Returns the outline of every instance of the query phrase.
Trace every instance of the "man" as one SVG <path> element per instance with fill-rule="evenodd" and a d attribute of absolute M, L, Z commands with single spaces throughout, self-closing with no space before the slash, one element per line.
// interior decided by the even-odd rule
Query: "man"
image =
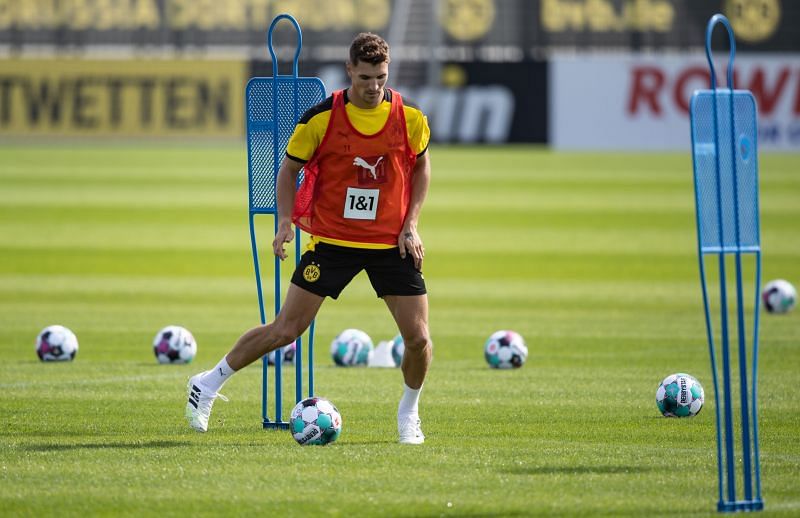
<path fill-rule="evenodd" d="M 385 87 L 388 77 L 389 47 L 377 34 L 361 33 L 352 42 L 346 70 L 352 84 L 309 110 L 297 124 L 277 178 L 278 228 L 273 244 L 273 254 L 285 260 L 284 245 L 294 239 L 293 223 L 311 235 L 309 245 L 295 271 L 282 308 L 273 323 L 248 330 L 214 369 L 190 378 L 186 416 L 192 428 L 205 433 L 214 400 L 223 384 L 237 371 L 279 347 L 289 344 L 307 329 L 327 295 L 335 299 L 357 273 L 365 269 L 378 297 L 384 300 L 396 322 L 406 346 L 401 368 L 405 383 L 397 414 L 399 441 L 405 444 L 423 444 L 417 401 L 433 354 L 429 335 L 427 293 L 421 270 L 425 251 L 416 228 L 431 176 L 427 149 L 430 133 L 425 116 L 414 106 L 404 102 L 399 94 Z M 296 193 L 296 181 L 300 170 L 304 169 L 304 182 Z"/>

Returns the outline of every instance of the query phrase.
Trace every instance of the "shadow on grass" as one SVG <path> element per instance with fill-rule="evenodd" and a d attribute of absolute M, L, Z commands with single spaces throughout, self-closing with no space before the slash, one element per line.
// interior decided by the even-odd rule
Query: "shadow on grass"
<path fill-rule="evenodd" d="M 30 451 L 41 452 L 79 450 L 126 449 L 134 450 L 141 449 L 159 449 L 189 446 L 193 443 L 186 441 L 151 441 L 138 443 L 134 442 L 118 442 L 96 443 L 74 444 L 34 444 L 24 446 L 20 448 Z"/>
<path fill-rule="evenodd" d="M 335 447 L 359 447 L 371 445 L 379 445 L 398 444 L 397 439 L 387 439 L 383 440 L 362 440 L 338 442 L 334 443 Z"/>
<path fill-rule="evenodd" d="M 99 436 L 104 434 L 98 433 L 88 433 L 84 430 L 77 430 L 73 431 L 63 430 L 55 430 L 51 431 L 47 430 L 16 430 L 13 429 L 0 432 L 0 437 L 18 438 L 22 436 L 27 437 L 87 437 L 88 435 Z"/>
<path fill-rule="evenodd" d="M 625 474 L 642 473 L 652 471 L 654 468 L 647 466 L 621 466 L 599 465 L 578 465 L 576 466 L 521 466 L 508 469 L 498 470 L 504 473 L 523 475 L 540 475 L 563 474 L 569 475 L 598 474 Z"/>
<path fill-rule="evenodd" d="M 184 363 L 167 363 L 163 364 L 158 362 L 156 358 L 154 358 L 150 361 L 140 361 L 133 364 L 138 367 L 149 368 L 163 369 L 167 371 L 174 368 L 180 368 L 189 365 Z M 193 368 L 191 370 L 187 367 L 193 374 L 200 371 Z"/>

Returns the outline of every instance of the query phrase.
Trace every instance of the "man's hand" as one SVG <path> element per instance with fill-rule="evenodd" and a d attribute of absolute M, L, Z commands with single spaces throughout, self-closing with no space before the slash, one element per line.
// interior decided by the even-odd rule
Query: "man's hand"
<path fill-rule="evenodd" d="M 284 249 L 284 244 L 289 243 L 294 239 L 295 233 L 290 223 L 280 223 L 273 242 L 273 254 L 283 260 L 287 257 L 286 253 Z"/>
<path fill-rule="evenodd" d="M 414 260 L 415 268 L 421 272 L 424 255 L 424 246 L 415 227 L 404 227 L 398 239 L 398 245 L 400 254 L 402 258 L 405 258 L 407 253 L 411 254 Z"/>

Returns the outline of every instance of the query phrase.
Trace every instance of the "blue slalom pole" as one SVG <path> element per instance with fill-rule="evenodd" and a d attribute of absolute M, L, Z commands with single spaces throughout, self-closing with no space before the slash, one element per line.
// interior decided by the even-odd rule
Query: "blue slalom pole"
<path fill-rule="evenodd" d="M 718 239 L 723 249 L 718 255 L 718 265 L 720 278 L 721 334 L 723 388 L 726 468 L 727 474 L 727 494 L 730 501 L 735 500 L 735 473 L 733 443 L 731 395 L 729 344 L 727 313 L 727 285 L 724 250 L 725 238 L 722 211 L 720 160 L 718 151 L 715 156 L 717 208 Z M 719 136 L 716 81 L 712 66 L 711 78 L 713 95 L 714 135 L 715 142 L 719 142 Z"/>
<path fill-rule="evenodd" d="M 245 103 L 246 111 L 250 226 L 251 240 L 262 326 L 267 323 L 254 224 L 254 215 L 259 214 L 273 215 L 273 231 L 277 234 L 277 180 L 286 145 L 301 114 L 325 99 L 325 86 L 318 77 L 298 77 L 298 65 L 302 44 L 302 34 L 299 24 L 291 15 L 281 14 L 273 19 L 267 34 L 267 47 L 272 60 L 272 77 L 254 77 L 249 80 L 246 88 Z M 265 428 L 286 428 L 289 424 L 282 417 L 282 371 L 283 355 L 278 351 L 275 355 L 275 416 L 269 417 L 269 369 L 267 357 L 262 358 L 262 423 Z M 280 75 L 273 43 L 273 34 L 277 25 L 282 20 L 287 20 L 294 26 L 297 42 L 295 49 L 291 75 Z M 276 257 L 274 262 L 275 316 L 281 311 L 281 261 Z M 303 339 L 298 339 L 296 346 L 296 374 L 302 373 L 303 365 Z M 313 378 L 313 321 L 309 341 L 309 377 Z M 299 401 L 302 392 L 302 375 L 297 375 L 295 395 Z M 299 229 L 296 234 L 296 242 L 301 242 Z M 296 250 L 296 261 L 299 261 L 299 246 Z"/>
<path fill-rule="evenodd" d="M 761 280 L 761 257 L 758 202 L 757 113 L 755 99 L 750 91 L 735 90 L 733 82 L 733 62 L 735 58 L 735 42 L 732 29 L 727 19 L 719 14 L 712 17 L 706 29 L 706 51 L 710 72 L 710 89 L 694 91 L 690 107 L 699 265 L 707 336 L 715 394 L 716 429 L 718 471 L 718 510 L 722 512 L 762 509 L 757 414 L 757 383 L 760 286 Z M 722 383 L 720 384 L 705 267 L 705 254 L 717 254 L 719 275 L 720 336 Z M 755 310 L 753 322 L 752 371 L 748 377 L 748 358 L 743 257 L 746 253 L 755 255 Z M 717 88 L 714 64 L 711 55 L 711 38 L 714 27 L 720 22 L 727 30 L 730 47 L 730 57 L 727 69 L 727 88 Z M 736 305 L 737 365 L 733 365 L 728 311 L 727 254 L 733 255 Z M 732 391 L 738 389 L 742 448 L 737 450 L 736 441 Z M 736 477 L 740 465 L 742 470 L 742 496 L 737 498 Z M 738 367 L 738 385 L 734 386 L 732 369 Z"/>

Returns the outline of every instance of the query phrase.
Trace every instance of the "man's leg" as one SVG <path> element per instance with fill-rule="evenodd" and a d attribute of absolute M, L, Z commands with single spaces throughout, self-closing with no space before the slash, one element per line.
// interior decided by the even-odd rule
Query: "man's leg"
<path fill-rule="evenodd" d="M 234 373 L 279 347 L 289 344 L 304 332 L 316 315 L 325 298 L 312 293 L 291 283 L 280 312 L 272 323 L 252 328 L 241 336 L 230 351 L 213 369 L 196 375 L 189 380 L 186 415 L 191 427 L 204 433 L 207 429 L 212 405 L 221 387 Z"/>
<path fill-rule="evenodd" d="M 292 342 L 306 330 L 318 312 L 325 298 L 299 287 L 294 284 L 290 284 L 285 301 L 275 320 L 269 324 L 252 328 L 240 337 L 226 357 L 229 366 L 236 372 L 274 350 Z"/>
<path fill-rule="evenodd" d="M 430 339 L 428 325 L 428 306 L 427 295 L 404 296 L 386 295 L 384 299 L 397 324 L 404 341 L 405 347 L 401 368 L 405 382 L 404 393 L 398 408 L 398 427 L 401 443 L 418 444 L 424 442 L 424 436 L 421 431 L 418 409 L 418 400 L 432 357 L 432 343 Z"/>

